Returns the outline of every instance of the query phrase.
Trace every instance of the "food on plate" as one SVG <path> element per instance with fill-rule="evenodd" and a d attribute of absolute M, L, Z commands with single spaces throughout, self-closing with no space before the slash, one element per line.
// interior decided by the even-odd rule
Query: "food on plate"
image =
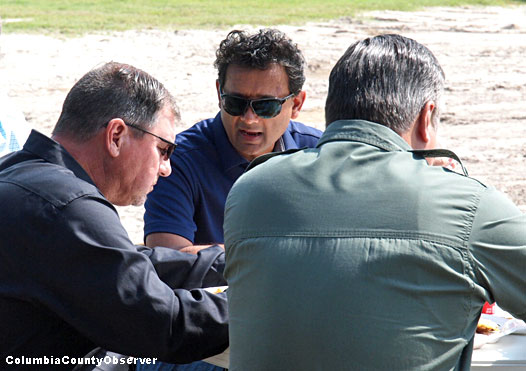
<path fill-rule="evenodd" d="M 495 322 L 486 318 L 480 318 L 476 329 L 476 333 L 487 335 L 495 333 L 499 331 L 500 330 L 499 325 Z"/>
<path fill-rule="evenodd" d="M 203 289 L 211 293 L 216 294 L 223 293 L 224 291 L 225 293 L 228 288 L 228 286 L 218 286 L 214 287 L 207 287 Z"/>

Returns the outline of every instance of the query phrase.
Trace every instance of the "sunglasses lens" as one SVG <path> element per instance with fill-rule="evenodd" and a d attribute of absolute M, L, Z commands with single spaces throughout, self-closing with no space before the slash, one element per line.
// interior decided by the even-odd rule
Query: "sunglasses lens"
<path fill-rule="evenodd" d="M 258 116 L 265 119 L 277 116 L 281 111 L 284 100 L 278 99 L 267 98 L 256 100 L 249 100 L 239 97 L 227 95 L 226 94 L 222 96 L 222 102 L 224 110 L 229 114 L 233 116 L 240 116 L 245 114 L 249 104 Z"/>
<path fill-rule="evenodd" d="M 271 118 L 277 116 L 281 111 L 282 104 L 279 100 L 273 99 L 266 100 L 257 100 L 252 102 L 252 107 L 257 115 L 262 118 Z"/>
<path fill-rule="evenodd" d="M 237 97 L 233 96 L 226 96 L 226 95 L 222 97 L 223 107 L 226 112 L 233 116 L 240 116 L 244 114 L 248 105 L 248 101 L 242 98 Z"/>

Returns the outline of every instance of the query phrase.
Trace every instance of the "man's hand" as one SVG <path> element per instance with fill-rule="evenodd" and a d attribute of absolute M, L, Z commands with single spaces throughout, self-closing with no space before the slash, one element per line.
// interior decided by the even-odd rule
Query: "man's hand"
<path fill-rule="evenodd" d="M 426 158 L 427 161 L 429 165 L 443 167 L 452 170 L 453 172 L 456 166 L 456 163 L 452 158 L 442 157 L 439 157 L 435 158 Z"/>
<path fill-rule="evenodd" d="M 448 169 L 454 171 L 456 166 L 456 161 L 449 157 L 436 157 L 432 158 L 426 158 L 427 161 L 429 165 L 443 167 Z M 445 148 L 447 148 L 447 146 L 443 146 L 443 144 L 441 140 L 437 139 L 435 145 L 434 144 L 434 149 Z"/>
<path fill-rule="evenodd" d="M 182 252 L 193 254 L 197 254 L 200 250 L 208 248 L 212 246 L 219 246 L 224 249 L 224 245 L 222 244 L 213 244 L 209 245 L 194 245 L 180 248 L 176 249 Z"/>

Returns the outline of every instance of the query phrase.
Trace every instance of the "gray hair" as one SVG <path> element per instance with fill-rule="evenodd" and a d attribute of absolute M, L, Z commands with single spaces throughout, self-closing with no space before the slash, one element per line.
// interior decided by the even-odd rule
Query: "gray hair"
<path fill-rule="evenodd" d="M 399 35 L 389 34 L 365 39 L 352 44 L 332 69 L 329 80 L 329 89 L 325 109 L 326 126 L 337 120 L 348 119 L 362 119 L 385 125 L 399 134 L 407 132 L 427 102 L 434 101 L 436 106 L 432 118 L 434 126 L 439 122 L 439 108 L 445 80 L 445 75 L 437 60 L 428 48 L 411 39 Z"/>
<path fill-rule="evenodd" d="M 160 110 L 167 106 L 172 110 L 177 121 L 181 118 L 174 98 L 160 82 L 147 73 L 131 65 L 114 62 L 109 62 L 86 73 L 71 89 L 64 102 L 61 114 L 54 129 L 52 134 L 65 134 L 74 139 L 81 141 L 89 140 L 104 126 L 111 120 L 119 117 L 127 123 L 146 128 L 152 127 Z"/>

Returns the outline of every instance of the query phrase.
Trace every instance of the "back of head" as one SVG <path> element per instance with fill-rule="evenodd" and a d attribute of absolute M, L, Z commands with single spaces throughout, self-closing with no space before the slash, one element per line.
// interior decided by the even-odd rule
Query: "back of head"
<path fill-rule="evenodd" d="M 130 65 L 114 62 L 110 62 L 88 72 L 72 87 L 64 102 L 61 114 L 53 131 L 53 135 L 64 135 L 77 141 L 86 141 L 93 137 L 97 132 L 101 128 L 114 118 L 121 118 L 127 123 L 146 128 L 152 126 L 158 112 L 167 105 L 172 109 L 177 120 L 180 116 L 174 98 L 160 82 L 146 72 Z"/>
<path fill-rule="evenodd" d="M 337 120 L 348 119 L 362 119 L 385 125 L 399 134 L 406 132 L 418 116 L 426 102 L 433 100 L 436 106 L 432 120 L 435 125 L 438 121 L 440 102 L 445 80 L 445 75 L 436 58 L 426 47 L 411 39 L 398 35 L 391 34 L 378 36 L 359 41 L 350 46 L 331 71 L 325 110 L 326 126 Z"/>
<path fill-rule="evenodd" d="M 277 63 L 284 67 L 288 76 L 290 92 L 296 94 L 300 92 L 305 81 L 304 70 L 305 61 L 303 56 L 296 44 L 281 31 L 274 29 L 262 29 L 256 33 L 251 35 L 245 32 L 237 30 L 231 31 L 226 38 L 221 42 L 216 54 L 216 59 L 214 65 L 218 70 L 218 78 L 221 89 L 225 84 L 227 68 L 231 64 L 237 65 L 249 68 L 257 68 L 263 70 L 269 67 L 270 63 Z"/>

